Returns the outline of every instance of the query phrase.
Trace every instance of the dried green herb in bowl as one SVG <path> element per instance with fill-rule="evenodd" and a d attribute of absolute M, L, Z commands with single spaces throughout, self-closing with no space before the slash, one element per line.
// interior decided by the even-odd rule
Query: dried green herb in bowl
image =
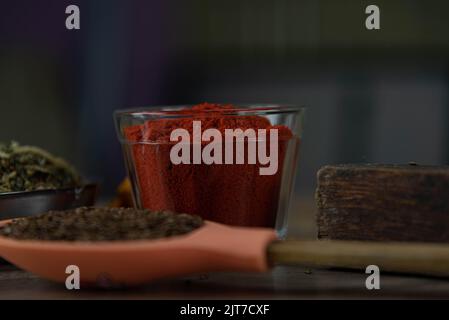
<path fill-rule="evenodd" d="M 21 240 L 68 241 L 110 241 L 156 239 L 186 234 L 202 226 L 204 221 L 198 216 L 174 213 L 169 211 L 153 211 L 129 208 L 87 207 L 83 207 L 75 209 L 62 211 L 52 211 L 36 216 L 23 218 L 14 220 L 10 223 L 0 227 L 0 236 Z"/>
<path fill-rule="evenodd" d="M 81 185 L 81 179 L 79 174 L 65 161 L 52 155 L 43 149 L 33 146 L 24 146 L 14 142 L 7 144 L 0 144 L 0 193 L 55 189 L 77 187 Z"/>

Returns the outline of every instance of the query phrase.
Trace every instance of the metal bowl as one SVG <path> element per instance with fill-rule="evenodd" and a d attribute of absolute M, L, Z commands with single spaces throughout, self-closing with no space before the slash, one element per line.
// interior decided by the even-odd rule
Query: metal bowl
<path fill-rule="evenodd" d="M 90 206 L 94 205 L 98 188 L 98 184 L 87 184 L 81 187 L 51 190 L 44 190 L 20 192 L 0 193 L 0 220 L 36 215 L 51 210 L 64 210 L 84 206 Z"/>

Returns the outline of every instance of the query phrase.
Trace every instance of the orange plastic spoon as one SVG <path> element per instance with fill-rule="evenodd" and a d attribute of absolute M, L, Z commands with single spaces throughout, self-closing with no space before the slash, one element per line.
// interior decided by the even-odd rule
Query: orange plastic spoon
<path fill-rule="evenodd" d="M 276 238 L 273 230 L 234 227 L 230 227 L 207 221 L 204 226 L 187 235 L 163 239 L 113 242 L 61 242 L 16 240 L 0 237 L 0 256 L 21 268 L 36 274 L 44 278 L 60 282 L 64 282 L 68 275 L 65 271 L 67 266 L 72 265 L 79 266 L 81 283 L 94 284 L 107 280 L 115 284 L 133 285 L 148 282 L 156 279 L 202 272 L 217 271 L 264 271 L 268 269 L 266 254 L 266 246 Z"/>
<path fill-rule="evenodd" d="M 165 239 L 115 242 L 59 242 L 14 240 L 0 237 L 0 256 L 21 268 L 51 280 L 64 282 L 68 274 L 65 273 L 67 265 L 79 266 L 81 282 L 85 284 L 106 284 L 129 285 L 137 285 L 161 278 L 216 271 L 266 271 L 271 263 L 350 268 L 364 270 L 369 265 L 374 264 L 384 271 L 443 276 L 449 276 L 449 244 L 385 243 L 340 241 L 275 241 L 275 231 L 267 229 L 232 227 L 206 221 L 204 226 L 187 235 Z"/>

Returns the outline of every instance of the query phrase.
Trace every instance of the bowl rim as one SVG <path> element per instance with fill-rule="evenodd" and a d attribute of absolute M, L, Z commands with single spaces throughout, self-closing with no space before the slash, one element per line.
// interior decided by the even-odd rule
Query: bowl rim
<path fill-rule="evenodd" d="M 188 112 L 189 109 L 197 104 L 180 104 L 178 105 L 164 105 L 146 106 L 115 110 L 113 114 L 116 119 L 125 117 L 136 118 L 156 117 L 177 118 L 185 118 L 194 117 L 203 114 L 213 114 L 218 112 L 215 110 L 203 110 L 200 112 Z M 275 103 L 215 103 L 213 104 L 226 105 L 232 105 L 237 108 L 220 110 L 220 115 L 224 116 L 241 115 L 266 115 L 273 114 L 296 113 L 304 112 L 306 108 L 302 105 Z M 182 110 L 184 111 L 182 113 L 178 112 Z"/>
<path fill-rule="evenodd" d="M 77 190 L 81 190 L 79 192 L 83 192 L 87 189 L 98 189 L 99 184 L 94 182 L 90 182 L 82 185 L 78 187 L 70 187 L 55 189 L 29 190 L 31 191 L 20 191 L 6 192 L 0 193 L 0 201 L 6 198 L 10 198 L 26 196 L 30 196 L 50 194 L 54 194 L 72 192 L 77 192 Z"/>

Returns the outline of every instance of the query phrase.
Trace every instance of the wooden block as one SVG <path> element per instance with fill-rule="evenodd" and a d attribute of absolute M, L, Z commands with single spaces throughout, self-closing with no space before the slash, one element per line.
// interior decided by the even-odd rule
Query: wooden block
<path fill-rule="evenodd" d="M 318 173 L 318 186 L 316 192 L 316 197 L 318 208 L 317 224 L 318 228 L 318 238 L 349 240 L 444 242 L 449 243 L 449 167 L 419 166 L 415 164 L 405 165 L 380 165 L 368 164 L 354 165 L 330 165 L 321 168 Z"/>

